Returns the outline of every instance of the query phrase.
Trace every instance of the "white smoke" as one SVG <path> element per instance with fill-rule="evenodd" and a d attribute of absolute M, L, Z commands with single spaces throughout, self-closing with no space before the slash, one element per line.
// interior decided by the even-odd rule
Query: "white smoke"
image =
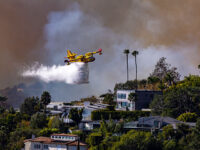
<path fill-rule="evenodd" d="M 77 63 L 73 63 L 69 65 L 58 65 L 48 66 L 40 65 L 36 64 L 30 68 L 24 71 L 22 74 L 23 77 L 30 77 L 37 78 L 47 83 L 55 81 L 58 82 L 64 82 L 67 84 L 79 84 L 88 83 L 89 72 L 88 65 L 88 64 L 83 63 L 79 62 Z"/>

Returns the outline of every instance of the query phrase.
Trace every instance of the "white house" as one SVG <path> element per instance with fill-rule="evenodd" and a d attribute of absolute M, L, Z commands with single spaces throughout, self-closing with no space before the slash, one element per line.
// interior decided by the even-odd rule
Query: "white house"
<path fill-rule="evenodd" d="M 24 140 L 25 147 L 24 150 L 76 150 L 79 144 L 80 150 L 87 150 L 87 144 L 83 143 L 84 142 L 79 142 L 78 139 L 79 137 L 77 135 L 69 134 L 52 134 L 50 138 L 48 137 L 39 137 L 32 139 L 28 139 Z"/>
<path fill-rule="evenodd" d="M 135 102 L 128 100 L 128 97 L 130 93 L 135 93 L 135 90 L 117 90 L 117 95 L 116 99 L 117 105 L 117 109 L 124 110 L 126 110 L 128 108 L 130 110 L 135 110 Z"/>
<path fill-rule="evenodd" d="M 64 102 L 51 102 L 47 105 L 47 109 L 58 110 L 62 109 L 64 105 Z"/>
<path fill-rule="evenodd" d="M 117 109 L 122 110 L 126 110 L 128 108 L 130 110 L 137 110 L 148 109 L 149 107 L 149 105 L 154 98 L 155 95 L 162 95 L 162 91 L 159 91 L 138 89 L 139 90 L 117 90 L 116 102 L 117 104 Z M 136 97 L 136 101 L 132 101 L 128 100 L 129 94 L 131 93 L 135 93 L 137 98 Z"/>

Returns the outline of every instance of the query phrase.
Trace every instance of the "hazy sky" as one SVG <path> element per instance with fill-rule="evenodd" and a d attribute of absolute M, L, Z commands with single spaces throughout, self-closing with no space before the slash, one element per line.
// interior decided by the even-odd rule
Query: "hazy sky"
<path fill-rule="evenodd" d="M 22 82 L 32 84 L 38 80 L 31 81 L 23 78 L 19 75 L 25 67 L 30 66 L 36 62 L 41 64 L 50 66 L 55 65 L 63 65 L 64 57 L 66 54 L 66 49 L 70 49 L 78 53 L 84 54 L 85 52 L 101 48 L 103 49 L 103 56 L 96 56 L 96 61 L 89 64 L 89 84 L 79 85 L 70 85 L 63 83 L 52 82 L 48 84 L 41 82 L 38 91 L 39 94 L 43 90 L 49 90 L 52 94 L 53 99 L 58 100 L 70 100 L 91 95 L 97 95 L 107 91 L 107 89 L 113 89 L 115 82 L 124 82 L 126 79 L 126 66 L 125 56 L 122 51 L 127 48 L 131 51 L 135 49 L 139 50 L 138 63 L 138 75 L 140 79 L 147 77 L 160 57 L 166 57 L 168 62 L 177 67 L 182 76 L 190 74 L 198 74 L 197 64 L 200 64 L 199 58 L 200 54 L 200 34 L 199 30 L 200 26 L 200 21 L 199 17 L 200 11 L 200 0 L 178 0 L 174 1 L 168 0 L 128 0 L 124 1 L 116 0 L 103 0 L 99 1 L 79 0 L 75 1 L 69 0 L 47 0 L 43 1 L 39 0 L 5 0 L 7 1 L 0 1 L 0 67 L 1 71 L 0 78 L 0 88 L 12 86 Z M 135 79 L 134 57 L 129 54 L 130 74 L 130 79 Z"/>

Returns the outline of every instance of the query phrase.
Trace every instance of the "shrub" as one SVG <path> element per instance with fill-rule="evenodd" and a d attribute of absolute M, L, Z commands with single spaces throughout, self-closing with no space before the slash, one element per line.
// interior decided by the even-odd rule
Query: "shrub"
<path fill-rule="evenodd" d="M 138 111 L 111 111 L 104 109 L 100 110 L 98 110 L 92 111 L 91 115 L 91 119 L 94 120 L 99 120 L 103 119 L 108 120 L 111 116 L 111 119 L 114 119 L 118 120 L 124 118 L 122 119 L 127 119 L 138 120 L 139 117 L 149 116 L 150 112 L 145 112 L 137 110 Z"/>
<path fill-rule="evenodd" d="M 99 133 L 91 133 L 88 138 L 88 142 L 91 146 L 95 146 L 100 144 L 103 139 L 103 136 Z"/>
<path fill-rule="evenodd" d="M 40 136 L 44 136 L 48 137 L 52 134 L 55 133 L 59 133 L 59 129 L 55 128 L 45 128 L 41 130 L 40 130 L 39 134 Z"/>
<path fill-rule="evenodd" d="M 199 116 L 195 113 L 187 112 L 188 113 L 184 113 L 180 115 L 177 119 L 177 120 L 185 122 L 196 122 L 198 117 Z"/>
<path fill-rule="evenodd" d="M 32 115 L 30 123 L 30 126 L 35 129 L 38 128 L 42 128 L 46 126 L 47 122 L 46 115 L 43 113 L 37 113 L 33 115 Z"/>

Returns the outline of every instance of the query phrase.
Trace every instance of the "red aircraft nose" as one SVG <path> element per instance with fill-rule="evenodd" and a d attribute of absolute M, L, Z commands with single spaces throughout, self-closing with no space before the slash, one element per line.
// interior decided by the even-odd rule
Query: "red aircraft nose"
<path fill-rule="evenodd" d="M 98 49 L 98 52 L 102 52 L 102 49 Z"/>
<path fill-rule="evenodd" d="M 102 55 L 102 49 L 98 49 L 99 56 L 100 55 Z"/>

